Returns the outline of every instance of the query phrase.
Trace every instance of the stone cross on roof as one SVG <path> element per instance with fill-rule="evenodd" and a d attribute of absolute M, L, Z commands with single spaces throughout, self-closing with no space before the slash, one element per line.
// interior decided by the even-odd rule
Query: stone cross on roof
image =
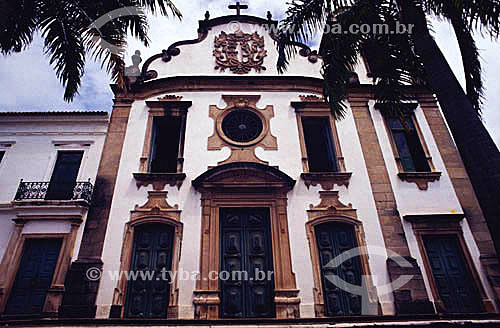
<path fill-rule="evenodd" d="M 242 4 L 241 5 L 239 1 L 237 1 L 235 5 L 229 5 L 228 8 L 231 9 L 236 9 L 236 15 L 239 16 L 240 14 L 240 10 L 243 9 L 248 9 L 248 5 Z"/>

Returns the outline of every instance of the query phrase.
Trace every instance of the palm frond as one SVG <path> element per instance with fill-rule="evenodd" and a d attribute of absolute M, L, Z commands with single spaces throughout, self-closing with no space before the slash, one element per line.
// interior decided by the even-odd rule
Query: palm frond
<path fill-rule="evenodd" d="M 290 60 L 296 53 L 296 42 L 306 42 L 318 31 L 322 30 L 329 14 L 330 3 L 335 3 L 328 0 L 313 0 L 309 1 L 305 0 L 293 0 L 289 5 L 284 18 L 279 25 L 279 29 L 276 36 L 277 42 L 278 57 L 277 68 L 279 73 L 283 73 L 286 69 Z"/>
<path fill-rule="evenodd" d="M 467 23 L 467 28 L 476 29 L 481 31 L 485 31 L 494 38 L 498 38 L 500 31 L 500 2 L 497 0 L 456 0 L 452 1 L 446 0 L 422 0 L 423 7 L 425 8 L 426 12 L 439 16 L 445 16 L 447 10 L 446 8 L 451 6 L 456 8 Z"/>
<path fill-rule="evenodd" d="M 0 52 L 4 54 L 8 54 L 21 51 L 32 42 L 34 31 L 35 31 L 38 17 L 36 1 L 22 0 L 2 0 L 0 3 L 0 33 L 3 37 L 0 37 Z"/>
<path fill-rule="evenodd" d="M 154 14 L 159 10 L 162 16 L 168 16 L 169 12 L 175 17 L 182 19 L 182 14 L 172 1 L 168 0 L 139 0 L 139 5 L 149 10 Z"/>
<path fill-rule="evenodd" d="M 148 30 L 149 26 L 145 12 L 141 8 L 149 10 L 154 14 L 159 13 L 166 16 L 171 15 L 180 19 L 182 16 L 171 0 L 109 0 L 103 1 L 69 0 L 0 0 L 0 31 L 3 35 L 0 39 L 0 53 L 7 54 L 16 51 L 20 51 L 32 41 L 34 31 L 40 30 L 45 43 L 45 51 L 50 58 L 50 63 L 54 68 L 57 76 L 65 87 L 64 100 L 71 101 L 78 92 L 84 70 L 85 60 L 85 54 L 88 53 L 102 64 L 118 84 L 123 85 L 123 63 L 122 56 L 125 50 L 128 33 L 142 42 L 145 46 L 149 46 Z M 108 17 L 106 24 L 97 28 L 89 28 L 94 21 L 103 16 Z M 121 14 L 117 17 L 113 13 L 118 9 L 125 9 L 125 15 Z M 130 15 L 126 15 L 126 10 L 130 11 Z M 138 10 L 128 10 L 132 7 Z"/>
<path fill-rule="evenodd" d="M 40 22 L 42 33 L 45 43 L 45 51 L 50 57 L 50 64 L 54 67 L 57 76 L 65 87 L 64 100 L 71 101 L 78 92 L 84 70 L 85 60 L 85 51 L 82 38 L 83 26 L 72 8 L 73 4 L 68 1 L 54 1 L 52 2 L 45 2 L 40 11 Z"/>
<path fill-rule="evenodd" d="M 323 59 L 322 70 L 322 74 L 324 81 L 323 93 L 325 99 L 329 102 L 331 111 L 336 119 L 342 119 L 346 113 L 345 99 L 347 95 L 350 80 L 358 62 L 362 38 L 362 34 L 342 33 L 324 33 L 322 39 L 320 49 L 321 55 Z M 332 31 L 337 28 L 333 25 L 336 25 L 342 30 L 346 28 L 354 22 L 362 21 L 363 11 L 363 6 L 352 6 L 348 9 L 328 22 L 328 30 Z"/>
<path fill-rule="evenodd" d="M 477 113 L 480 115 L 484 92 L 481 70 L 480 54 L 472 34 L 475 28 L 479 23 L 479 28 L 486 28 L 492 33 L 498 35 L 498 23 L 500 11 L 500 3 L 496 0 L 496 4 L 491 1 L 466 1 L 426 0 L 424 4 L 427 13 L 435 15 L 440 18 L 448 20 L 453 27 L 460 50 L 466 83 L 466 92 L 468 97 Z"/>
<path fill-rule="evenodd" d="M 450 18 L 450 21 L 454 29 L 460 50 L 466 83 L 466 93 L 474 108 L 479 115 L 481 112 L 481 107 L 484 94 L 481 65 L 479 51 L 470 30 L 468 30 L 463 19 L 460 17 L 455 16 Z"/>

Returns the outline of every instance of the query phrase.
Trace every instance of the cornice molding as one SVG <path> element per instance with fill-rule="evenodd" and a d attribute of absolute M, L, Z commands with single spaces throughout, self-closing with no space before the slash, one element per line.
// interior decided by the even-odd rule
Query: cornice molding
<path fill-rule="evenodd" d="M 216 75 L 210 76 L 195 75 L 191 76 L 174 76 L 157 79 L 134 85 L 127 96 L 136 100 L 141 100 L 161 96 L 168 93 L 203 91 L 250 91 L 267 92 L 265 91 L 308 93 L 319 95 L 323 95 L 323 87 L 324 83 L 321 78 L 302 76 L 286 76 L 282 75 L 272 76 L 249 75 L 244 76 L 232 75 Z M 349 88 L 349 101 L 355 101 L 360 97 L 367 101 L 374 98 L 375 85 L 370 84 L 361 84 Z M 429 90 L 422 87 L 414 86 L 406 86 L 405 91 L 410 97 L 416 98 L 431 94 Z M 116 84 L 110 84 L 111 88 L 116 95 L 121 92 Z"/>

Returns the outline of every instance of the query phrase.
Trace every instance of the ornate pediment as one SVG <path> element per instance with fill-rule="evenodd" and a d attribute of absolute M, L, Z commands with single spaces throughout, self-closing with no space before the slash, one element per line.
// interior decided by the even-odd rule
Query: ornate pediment
<path fill-rule="evenodd" d="M 320 203 L 316 205 L 310 204 L 310 208 L 308 211 L 311 220 L 312 219 L 329 215 L 330 216 L 343 216 L 356 217 L 356 211 L 350 203 L 346 205 L 342 203 L 339 199 L 339 191 L 320 191 Z"/>
<path fill-rule="evenodd" d="M 216 63 L 215 69 L 223 72 L 227 69 L 236 74 L 248 74 L 253 68 L 257 73 L 267 69 L 263 65 L 264 58 L 267 56 L 267 52 L 264 46 L 264 37 L 255 32 L 251 34 L 240 31 L 228 34 L 223 31 L 216 38 L 215 36 L 213 56 L 215 57 Z"/>
<path fill-rule="evenodd" d="M 221 165 L 210 169 L 196 178 L 192 183 L 196 189 L 283 189 L 291 189 L 296 182 L 286 174 L 275 167 L 264 165 L 259 163 L 243 162 L 234 162 L 227 164 Z"/>
<path fill-rule="evenodd" d="M 135 221 L 144 217 L 155 216 L 161 216 L 170 217 L 179 220 L 181 211 L 178 209 L 178 205 L 171 206 L 167 201 L 167 191 L 148 191 L 148 199 L 146 203 L 141 206 L 136 205 L 133 211 L 131 211 L 131 221 Z"/>

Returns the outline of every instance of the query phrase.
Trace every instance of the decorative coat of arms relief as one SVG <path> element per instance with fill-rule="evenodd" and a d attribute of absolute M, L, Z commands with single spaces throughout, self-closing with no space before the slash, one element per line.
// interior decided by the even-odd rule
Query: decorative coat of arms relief
<path fill-rule="evenodd" d="M 247 74 L 253 69 L 257 72 L 267 69 L 263 65 L 264 58 L 267 56 L 267 52 L 264 48 L 264 37 L 255 32 L 252 34 L 239 31 L 228 34 L 222 31 L 219 35 L 215 37 L 213 54 L 216 60 L 216 64 L 215 69 L 223 72 L 227 69 L 236 74 Z"/>

